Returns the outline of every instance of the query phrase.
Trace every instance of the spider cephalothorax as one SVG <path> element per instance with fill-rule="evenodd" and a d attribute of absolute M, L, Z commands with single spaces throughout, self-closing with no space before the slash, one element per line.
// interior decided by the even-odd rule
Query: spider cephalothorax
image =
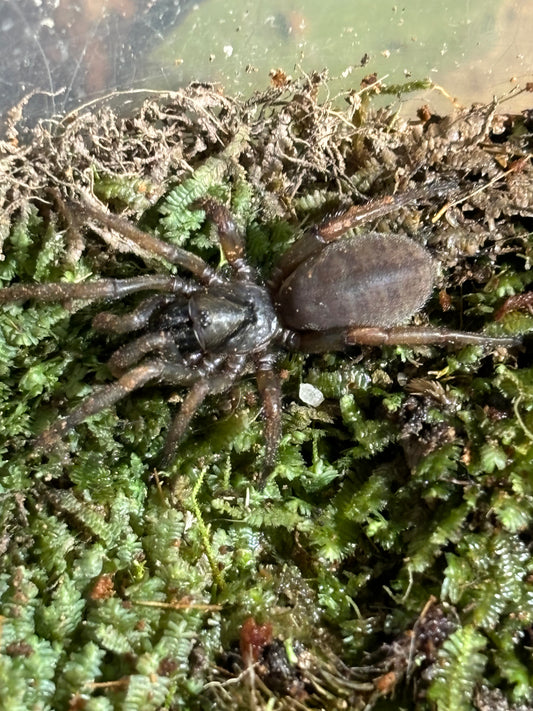
<path fill-rule="evenodd" d="M 512 338 L 490 338 L 480 334 L 426 327 L 418 328 L 401 325 L 423 307 L 433 288 L 433 261 L 427 249 L 407 237 L 373 232 L 340 239 L 348 229 L 369 219 L 384 214 L 420 196 L 419 191 L 372 202 L 362 207 L 353 207 L 308 231 L 285 253 L 266 286 L 246 260 L 244 240 L 227 208 L 209 197 L 197 204 L 217 226 L 221 248 L 231 268 L 230 278 L 213 269 L 196 255 L 145 233 L 124 220 L 86 204 L 81 212 L 126 236 L 144 250 L 188 270 L 194 278 L 188 280 L 167 273 L 146 275 L 127 279 L 103 279 L 82 283 L 17 284 L 0 290 L 0 303 L 31 299 L 38 301 L 119 300 L 134 292 L 151 292 L 132 312 L 120 316 L 105 310 L 93 319 L 94 329 L 115 334 L 131 334 L 133 338 L 114 353 L 108 364 L 115 381 L 95 391 L 70 413 L 54 422 L 38 439 L 38 446 L 50 449 L 55 439 L 86 419 L 148 383 L 166 383 L 190 388 L 170 428 L 162 461 L 169 463 L 194 414 L 207 395 L 226 391 L 249 368 L 254 368 L 265 412 L 266 470 L 273 468 L 281 432 L 281 388 L 275 360 L 281 347 L 313 353 L 342 349 L 351 344 L 378 344 L 475 343 L 490 346 L 514 346 L 518 341 Z"/>

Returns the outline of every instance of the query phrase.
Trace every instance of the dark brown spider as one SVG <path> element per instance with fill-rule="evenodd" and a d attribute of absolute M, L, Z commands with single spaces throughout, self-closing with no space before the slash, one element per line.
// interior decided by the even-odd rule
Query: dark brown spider
<path fill-rule="evenodd" d="M 139 247 L 191 272 L 193 280 L 160 273 L 124 279 L 102 279 L 85 283 L 18 284 L 0 290 L 0 304 L 30 299 L 42 302 L 81 300 L 119 300 L 133 292 L 153 292 L 131 312 L 121 317 L 107 311 L 97 314 L 92 323 L 96 330 L 117 334 L 135 334 L 135 338 L 112 354 L 108 367 L 116 381 L 97 390 L 66 416 L 55 421 L 37 440 L 37 445 L 47 451 L 63 435 L 90 416 L 110 406 L 147 383 L 164 383 L 189 387 L 189 391 L 168 432 L 162 463 L 169 464 L 197 409 L 207 395 L 226 391 L 250 366 L 254 367 L 265 413 L 266 471 L 274 465 L 281 432 L 281 381 L 275 367 L 279 348 L 312 352 L 340 350 L 351 344 L 480 344 L 490 347 L 517 345 L 518 339 L 426 327 L 401 326 L 422 307 L 433 290 L 434 264 L 428 251 L 408 237 L 374 232 L 338 239 L 350 228 L 391 211 L 422 196 L 421 190 L 373 201 L 362 207 L 352 207 L 303 235 L 283 256 L 266 287 L 259 282 L 255 271 L 246 261 L 244 241 L 228 209 L 209 197 L 197 204 L 217 226 L 221 248 L 233 272 L 230 279 L 215 271 L 198 256 L 141 231 L 123 219 L 85 204 L 81 212 L 125 236 Z"/>

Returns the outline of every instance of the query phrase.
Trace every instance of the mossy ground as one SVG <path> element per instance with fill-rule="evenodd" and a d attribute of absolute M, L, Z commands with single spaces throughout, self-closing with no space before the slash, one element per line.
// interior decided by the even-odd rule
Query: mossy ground
<path fill-rule="evenodd" d="M 532 704 L 533 570 L 533 373 L 529 347 L 488 353 L 480 348 L 353 348 L 347 353 L 314 356 L 280 353 L 284 385 L 283 437 L 277 467 L 264 488 L 259 488 L 263 444 L 260 405 L 252 374 L 202 407 L 171 468 L 157 469 L 166 429 L 184 394 L 179 388 L 148 387 L 80 425 L 54 453 L 37 453 L 31 443 L 37 433 L 110 377 L 105 361 L 122 340 L 91 331 L 91 319 L 103 304 L 36 304 L 4 304 L 0 314 L 1 553 L 0 688 L 3 709 L 281 709 L 526 709 Z M 527 310 L 509 312 L 497 323 L 493 317 L 507 297 L 528 291 L 531 281 L 533 202 L 531 115 L 509 116 L 495 105 L 407 122 L 384 110 L 374 115 L 356 93 L 343 111 L 321 99 L 321 78 L 298 85 L 282 85 L 243 103 L 197 85 L 146 104 L 133 116 L 119 119 L 110 109 L 65 120 L 52 129 L 37 126 L 27 143 L 19 142 L 13 125 L 1 147 L 1 283 L 92 279 L 171 269 L 94 225 L 80 226 L 58 207 L 54 194 L 74 202 L 92 196 L 163 238 L 185 245 L 217 266 L 220 256 L 214 234 L 189 204 L 207 192 L 227 201 L 246 234 L 250 259 L 265 276 L 297 235 L 336 207 L 442 180 L 457 202 L 432 223 L 444 202 L 412 205 L 373 225 L 374 229 L 405 232 L 426 243 L 442 264 L 438 290 L 417 321 L 496 334 L 530 333 L 533 319 Z M 316 409 L 299 400 L 299 384 L 311 383 L 325 399 Z"/>

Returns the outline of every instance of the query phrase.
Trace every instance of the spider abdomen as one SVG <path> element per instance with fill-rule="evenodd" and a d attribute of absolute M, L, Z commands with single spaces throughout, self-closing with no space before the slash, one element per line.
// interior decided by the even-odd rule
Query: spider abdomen
<path fill-rule="evenodd" d="M 403 323 L 423 307 L 433 288 L 434 270 L 433 261 L 427 249 L 405 236 L 377 233 L 362 234 L 327 244 L 323 249 L 300 264 L 281 284 L 276 299 L 276 308 L 284 326 L 299 331 L 309 330 L 320 331 L 345 328 L 349 326 L 372 326 L 391 327 Z"/>

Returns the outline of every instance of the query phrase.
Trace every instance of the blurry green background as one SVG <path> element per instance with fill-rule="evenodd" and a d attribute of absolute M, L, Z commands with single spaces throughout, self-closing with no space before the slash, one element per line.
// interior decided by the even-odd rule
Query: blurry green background
<path fill-rule="evenodd" d="M 398 5 L 377 0 L 351 0 L 329 3 L 318 0 L 297 1 L 275 0 L 259 3 L 248 0 L 235 0 L 231 3 L 210 0 L 195 5 L 184 20 L 150 55 L 151 76 L 156 76 L 158 68 L 163 68 L 170 86 L 196 79 L 218 81 L 229 91 L 246 92 L 264 85 L 270 70 L 280 68 L 290 75 L 326 68 L 336 80 L 332 88 L 341 90 L 358 85 L 360 78 L 369 72 L 375 72 L 389 83 L 399 84 L 408 80 L 428 77 L 462 100 L 490 98 L 494 91 L 501 93 L 509 88 L 510 75 L 500 74 L 502 53 L 511 65 L 519 49 L 519 25 L 514 26 L 515 39 L 501 38 L 505 25 L 519 19 L 519 8 L 499 0 L 432 2 L 425 0 L 409 0 Z M 512 45 L 509 53 L 504 51 L 505 42 Z M 524 42 L 530 43 L 529 34 Z"/>
<path fill-rule="evenodd" d="M 270 70 L 282 69 L 288 75 L 327 69 L 334 80 L 330 88 L 334 92 L 357 88 L 362 77 L 375 72 L 390 85 L 428 77 L 461 103 L 490 100 L 494 94 L 503 95 L 517 83 L 523 85 L 533 79 L 533 54 L 532 50 L 533 4 L 519 0 L 452 0 L 436 3 L 425 0 L 406 0 L 399 5 L 381 0 L 345 0 L 327 3 L 320 0 L 271 0 L 267 2 L 207 0 L 194 3 L 189 0 L 60 0 L 55 3 L 36 3 L 32 0 L 0 0 L 0 65 L 5 67 L 0 84 L 0 113 L 4 114 L 11 106 L 34 92 L 25 107 L 25 116 L 47 117 L 90 103 L 119 89 L 122 104 L 143 100 L 144 90 L 174 90 L 191 81 L 220 81 L 227 93 L 248 92 L 268 85 Z M 450 110 L 449 101 L 435 91 L 414 100 L 429 103 L 433 110 Z M 527 106 L 527 98 L 522 95 L 512 107 L 518 110 Z"/>

